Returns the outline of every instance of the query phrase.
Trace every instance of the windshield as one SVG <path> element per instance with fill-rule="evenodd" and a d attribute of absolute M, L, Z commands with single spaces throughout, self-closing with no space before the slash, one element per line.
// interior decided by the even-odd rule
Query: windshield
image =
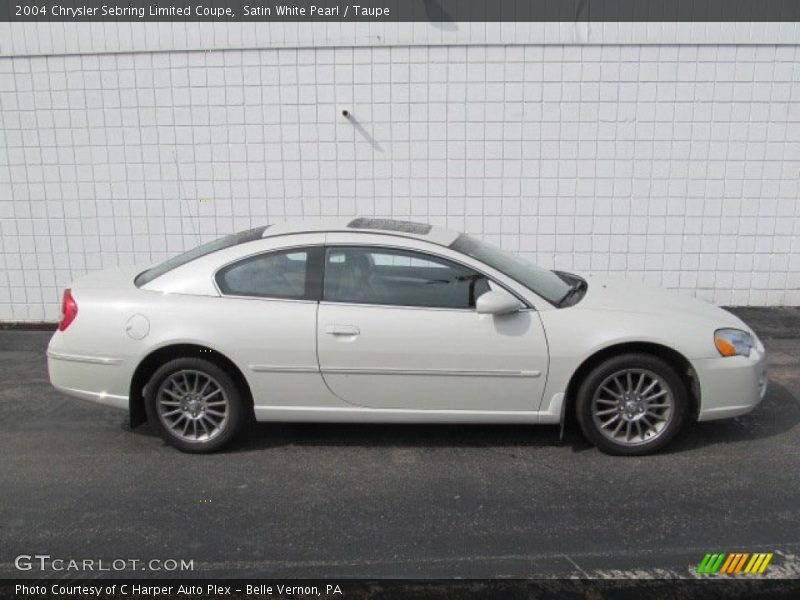
<path fill-rule="evenodd" d="M 553 272 L 538 266 L 518 256 L 466 234 L 461 234 L 450 247 L 454 250 L 458 251 L 482 262 L 517 281 L 553 304 L 557 304 L 566 295 L 570 288 L 569 284 Z"/>
<path fill-rule="evenodd" d="M 139 287 L 170 271 L 191 261 L 214 252 L 243 243 L 259 239 L 263 236 L 266 226 L 256 228 L 229 235 L 196 247 L 186 252 L 171 258 L 138 275 L 133 282 Z"/>

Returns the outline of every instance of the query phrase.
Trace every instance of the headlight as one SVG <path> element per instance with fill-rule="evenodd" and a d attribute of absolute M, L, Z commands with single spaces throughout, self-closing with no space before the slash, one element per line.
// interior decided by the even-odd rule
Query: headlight
<path fill-rule="evenodd" d="M 715 346 L 722 356 L 734 356 L 739 355 L 748 357 L 754 344 L 753 336 L 747 332 L 736 329 L 720 329 L 715 331 L 714 336 Z"/>

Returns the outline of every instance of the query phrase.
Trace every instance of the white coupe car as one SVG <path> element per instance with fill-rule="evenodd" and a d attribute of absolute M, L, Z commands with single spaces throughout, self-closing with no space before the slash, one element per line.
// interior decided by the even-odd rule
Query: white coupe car
<path fill-rule="evenodd" d="M 149 269 L 129 267 L 84 276 L 64 292 L 62 321 L 47 348 L 50 382 L 63 392 L 130 411 L 133 426 L 148 419 L 169 443 L 186 452 L 209 452 L 229 442 L 248 418 L 264 421 L 557 424 L 573 414 L 587 438 L 605 452 L 638 456 L 664 447 L 690 418 L 703 421 L 743 415 L 755 407 L 766 391 L 765 349 L 752 330 L 733 314 L 704 302 L 636 284 L 546 270 L 473 237 L 417 223 L 369 218 L 279 224 L 237 233 L 196 248 Z"/>

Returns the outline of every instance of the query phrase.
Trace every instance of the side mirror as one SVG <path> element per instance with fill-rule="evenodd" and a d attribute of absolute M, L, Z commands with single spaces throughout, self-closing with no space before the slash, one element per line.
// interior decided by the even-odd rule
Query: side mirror
<path fill-rule="evenodd" d="M 507 315 L 518 311 L 523 307 L 519 300 L 504 290 L 491 290 L 479 296 L 476 302 L 476 311 L 480 314 Z"/>

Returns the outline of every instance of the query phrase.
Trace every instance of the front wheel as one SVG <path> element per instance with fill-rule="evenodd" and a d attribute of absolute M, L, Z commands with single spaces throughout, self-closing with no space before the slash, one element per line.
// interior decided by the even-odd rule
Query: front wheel
<path fill-rule="evenodd" d="M 600 364 L 589 373 L 578 389 L 576 411 L 579 424 L 585 436 L 601 450 L 610 454 L 629 455 L 641 455 L 653 453 L 664 447 L 679 431 L 686 417 L 688 401 L 687 387 L 672 366 L 658 357 L 646 354 L 634 353 L 613 357 Z"/>
<path fill-rule="evenodd" d="M 219 366 L 206 360 L 194 358 L 179 358 L 168 362 L 155 372 L 146 387 L 145 405 L 149 421 L 155 425 L 164 440 L 182 451 L 194 453 L 212 452 L 227 444 L 241 427 L 244 415 L 241 393 L 231 379 Z"/>

